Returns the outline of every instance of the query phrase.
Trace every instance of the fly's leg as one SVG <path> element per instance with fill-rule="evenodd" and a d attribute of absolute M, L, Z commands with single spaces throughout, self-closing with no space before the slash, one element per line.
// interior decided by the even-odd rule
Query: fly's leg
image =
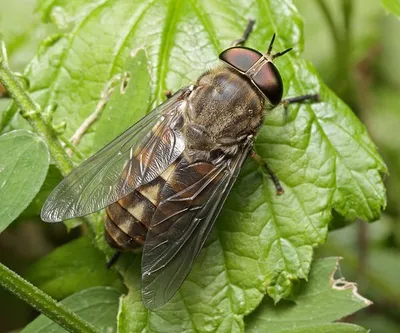
<path fill-rule="evenodd" d="M 314 102 L 319 102 L 320 100 L 320 95 L 318 94 L 305 94 L 307 95 L 303 95 L 295 97 L 284 99 L 279 103 L 285 106 L 283 107 L 286 107 L 291 104 L 298 103 L 303 103 L 308 101 L 313 103 Z"/>
<path fill-rule="evenodd" d="M 270 169 L 268 165 L 261 156 L 259 156 L 256 152 L 252 151 L 250 155 L 253 159 L 265 169 L 270 176 L 276 189 L 276 194 L 278 195 L 282 195 L 284 192 L 279 180 L 272 170 Z"/>
<path fill-rule="evenodd" d="M 268 165 L 256 152 L 252 151 L 250 155 L 253 159 L 265 169 L 270 176 L 273 182 L 276 189 L 276 194 L 281 196 L 284 192 L 279 180 L 272 170 L 270 169 Z M 286 116 L 288 109 L 289 105 L 297 103 L 311 102 L 312 103 L 321 101 L 319 94 L 308 94 L 305 95 L 284 99 L 279 103 L 284 106 Z"/>
<path fill-rule="evenodd" d="M 116 251 L 112 256 L 109 261 L 108 261 L 106 265 L 107 269 L 110 269 L 116 262 L 119 258 L 122 252 L 118 251 Z"/>
<path fill-rule="evenodd" d="M 247 26 L 244 32 L 242 37 L 232 42 L 231 46 L 235 46 L 244 45 L 244 44 L 247 40 L 249 36 L 252 31 L 253 27 L 255 23 L 255 20 L 249 19 L 248 22 Z"/>
<path fill-rule="evenodd" d="M 280 104 L 283 105 L 285 111 L 285 115 L 287 119 L 288 117 L 288 109 L 289 105 L 299 103 L 311 102 L 312 103 L 319 102 L 320 100 L 320 95 L 318 94 L 308 94 L 299 96 L 296 97 L 288 98 L 281 100 Z"/>
<path fill-rule="evenodd" d="M 164 92 L 164 96 L 165 95 L 167 99 L 171 98 L 173 94 L 171 90 L 167 89 L 169 90 L 165 90 Z"/>

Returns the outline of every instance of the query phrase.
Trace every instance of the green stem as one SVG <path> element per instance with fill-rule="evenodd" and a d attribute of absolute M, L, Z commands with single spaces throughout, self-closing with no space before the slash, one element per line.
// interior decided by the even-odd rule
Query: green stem
<path fill-rule="evenodd" d="M 325 18 L 331 33 L 333 39 L 335 44 L 335 48 L 337 49 L 340 44 L 341 38 L 339 34 L 330 11 L 326 4 L 324 0 L 316 0 L 317 6 L 318 4 Z"/>
<path fill-rule="evenodd" d="M 334 43 L 335 61 L 335 73 L 332 79 L 331 85 L 335 92 L 357 113 L 356 104 L 354 100 L 354 87 L 351 64 L 351 22 L 353 11 L 353 0 L 341 0 L 341 12 L 343 16 L 343 24 L 339 25 L 335 24 L 334 18 L 325 0 L 315 0 L 316 3 L 320 8 L 331 34 Z"/>
<path fill-rule="evenodd" d="M 0 81 L 5 87 L 10 95 L 21 109 L 21 114 L 33 128 L 45 141 L 48 145 L 51 154 L 54 160 L 61 172 L 64 176 L 71 172 L 72 168 L 72 164 L 63 147 L 62 147 L 54 130 L 44 119 L 41 114 L 41 107 L 32 100 L 15 75 L 9 68 L 7 65 L 4 55 L 0 52 Z"/>
<path fill-rule="evenodd" d="M 62 304 L 58 302 L 42 291 L 0 263 L 0 285 L 26 302 L 52 320 L 70 332 L 82 333 L 94 333 L 100 332 L 89 323 L 84 320 Z"/>
<path fill-rule="evenodd" d="M 353 0 L 342 0 L 342 9 L 344 17 L 344 27 L 346 35 L 346 39 L 350 40 L 351 31 L 350 33 L 351 27 L 351 19 L 353 12 Z"/>
<path fill-rule="evenodd" d="M 59 136 L 59 137 L 62 142 L 64 143 L 67 148 L 71 149 L 71 150 L 82 162 L 85 159 L 81 152 L 80 152 L 76 146 L 72 144 L 69 140 L 62 135 Z"/>

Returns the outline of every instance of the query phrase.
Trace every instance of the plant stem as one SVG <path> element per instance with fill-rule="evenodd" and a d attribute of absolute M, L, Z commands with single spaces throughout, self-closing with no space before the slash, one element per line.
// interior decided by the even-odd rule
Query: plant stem
<path fill-rule="evenodd" d="M 347 36 L 346 40 L 350 40 L 351 30 L 350 32 L 351 26 L 351 19 L 353 12 L 353 0 L 342 0 L 342 8 L 344 19 L 344 29 Z"/>
<path fill-rule="evenodd" d="M 333 89 L 353 110 L 357 115 L 358 109 L 354 97 L 354 79 L 352 75 L 351 58 L 351 43 L 352 39 L 351 26 L 351 21 L 353 14 L 353 0 L 341 0 L 341 12 L 343 16 L 343 23 L 339 24 L 335 24 L 334 18 L 329 8 L 324 0 L 315 0 L 316 3 L 320 8 L 331 34 L 333 40 L 335 56 L 334 59 L 335 73 L 332 79 L 331 85 Z"/>
<path fill-rule="evenodd" d="M 58 302 L 42 291 L 0 263 L 0 285 L 21 299 L 70 332 L 82 333 L 94 333 L 100 332 L 89 323 L 84 320 L 62 304 Z"/>
<path fill-rule="evenodd" d="M 66 147 L 70 149 L 72 153 L 73 153 L 82 161 L 85 159 L 81 152 L 79 151 L 77 147 L 66 138 L 62 135 L 59 136 L 59 137 L 61 141 L 65 144 Z"/>
<path fill-rule="evenodd" d="M 61 145 L 53 128 L 46 122 L 41 114 L 41 107 L 32 100 L 15 75 L 8 67 L 4 55 L 0 53 L 0 81 L 17 104 L 21 110 L 21 114 L 39 135 L 44 139 L 48 146 L 51 154 L 60 171 L 64 176 L 71 172 L 72 168 L 72 164 L 64 149 Z"/>
<path fill-rule="evenodd" d="M 316 0 L 317 6 L 318 4 L 327 22 L 329 28 L 331 32 L 331 34 L 335 44 L 335 48 L 337 49 L 337 48 L 340 43 L 341 38 L 338 32 L 332 16 L 331 13 L 324 0 Z"/>

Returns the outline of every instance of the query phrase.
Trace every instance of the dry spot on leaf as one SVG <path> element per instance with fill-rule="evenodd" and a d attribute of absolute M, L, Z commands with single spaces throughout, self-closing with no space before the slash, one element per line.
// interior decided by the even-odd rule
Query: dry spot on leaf
<path fill-rule="evenodd" d="M 335 275 L 337 271 L 341 276 L 341 272 L 339 262 L 341 258 L 337 256 L 335 268 L 332 273 L 330 277 L 330 285 L 331 285 L 333 289 L 341 291 L 349 289 L 351 289 L 354 296 L 355 297 L 363 302 L 368 306 L 372 304 L 373 304 L 373 302 L 362 296 L 358 293 L 358 288 L 356 283 L 354 282 L 348 282 L 344 277 L 340 276 L 340 277 L 336 279 Z"/>

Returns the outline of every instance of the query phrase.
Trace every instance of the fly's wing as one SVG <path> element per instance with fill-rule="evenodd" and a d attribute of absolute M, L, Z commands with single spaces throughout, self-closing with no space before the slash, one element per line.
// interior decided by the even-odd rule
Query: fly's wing
<path fill-rule="evenodd" d="M 209 234 L 227 196 L 251 147 L 245 147 L 242 151 L 225 163 L 216 166 L 208 162 L 198 162 L 190 163 L 184 158 L 178 161 L 175 169 L 164 186 L 160 196 L 160 203 L 154 215 L 148 231 L 143 251 L 142 262 L 142 300 L 147 309 L 154 310 L 165 304 L 177 291 L 191 270 L 192 266 Z"/>
<path fill-rule="evenodd" d="M 135 124 L 70 173 L 53 191 L 47 199 L 41 211 L 41 220 L 49 222 L 58 222 L 63 220 L 86 215 L 98 211 L 125 196 L 140 186 L 153 180 L 159 175 L 180 156 L 185 147 L 183 138 L 179 129 L 180 107 L 184 101 L 185 89 L 181 89 L 173 96 Z"/>

